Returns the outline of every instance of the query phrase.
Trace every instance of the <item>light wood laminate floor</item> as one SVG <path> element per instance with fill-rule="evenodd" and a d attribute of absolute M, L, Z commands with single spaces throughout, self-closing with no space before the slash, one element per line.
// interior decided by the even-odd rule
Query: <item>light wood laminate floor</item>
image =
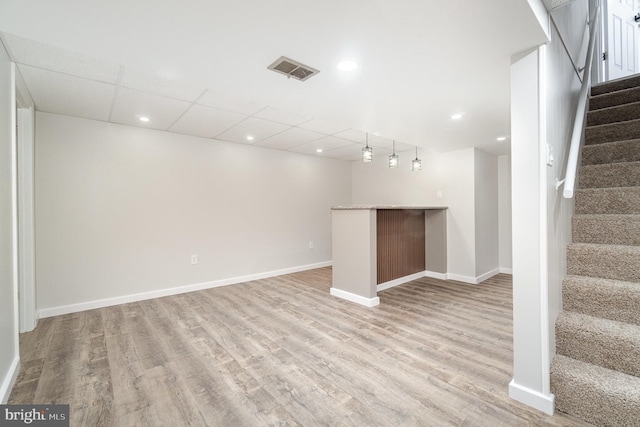
<path fill-rule="evenodd" d="M 37 330 L 21 335 L 21 371 L 9 403 L 69 403 L 73 426 L 257 426 L 262 425 L 451 426 L 585 426 L 580 421 L 564 415 L 546 416 L 508 398 L 508 384 L 512 376 L 512 307 L 511 276 L 499 275 L 477 286 L 426 278 L 381 292 L 381 306 L 367 308 L 330 296 L 331 270 L 327 268 L 241 284 L 39 320 Z"/>

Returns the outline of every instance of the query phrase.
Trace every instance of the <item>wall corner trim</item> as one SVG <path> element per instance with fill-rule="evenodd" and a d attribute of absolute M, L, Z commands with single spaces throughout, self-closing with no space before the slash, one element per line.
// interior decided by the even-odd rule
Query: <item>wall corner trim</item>
<path fill-rule="evenodd" d="M 448 274 L 444 273 L 436 272 L 426 270 L 421 272 L 416 273 L 396 279 L 377 285 L 377 292 L 381 291 L 397 286 L 425 277 L 438 279 L 441 280 L 448 280 L 449 278 Z"/>
<path fill-rule="evenodd" d="M 554 412 L 554 401 L 555 397 L 552 393 L 546 395 L 539 392 L 517 384 L 512 380 L 509 385 L 509 396 L 513 399 L 536 409 L 552 416 Z"/>
<path fill-rule="evenodd" d="M 499 273 L 504 274 L 506 274 L 513 275 L 513 271 L 512 268 L 508 268 L 500 267 L 499 269 Z"/>
<path fill-rule="evenodd" d="M 367 298 L 332 287 L 330 290 L 330 295 L 340 298 L 368 307 L 374 307 L 379 305 L 380 301 L 379 297 Z"/>
<path fill-rule="evenodd" d="M 410 282 L 410 281 L 417 280 L 421 278 L 426 277 L 426 270 L 421 272 L 416 273 L 396 279 L 377 285 L 377 292 L 381 291 Z"/>
<path fill-rule="evenodd" d="M 0 386 L 0 404 L 6 404 L 9 398 L 14 385 L 18 376 L 20 368 L 20 359 L 17 355 L 13 360 L 7 372 L 4 377 Z"/>
<path fill-rule="evenodd" d="M 449 278 L 447 273 L 443 273 L 430 271 L 425 271 L 424 273 L 424 277 L 435 278 L 435 279 L 444 280 L 448 280 Z"/>
<path fill-rule="evenodd" d="M 478 284 L 500 273 L 499 267 L 494 269 L 481 275 L 476 277 L 477 282 Z"/>
<path fill-rule="evenodd" d="M 481 275 L 475 277 L 459 275 L 450 273 L 447 276 L 448 280 L 452 280 L 472 284 L 479 284 L 484 281 L 500 273 L 499 269 L 497 268 Z"/>
<path fill-rule="evenodd" d="M 38 311 L 38 318 L 40 319 L 60 315 L 84 311 L 99 308 L 140 301 L 201 290 L 237 284 L 288 274 L 309 270 L 331 266 L 331 261 L 317 263 L 260 273 L 194 284 L 139 293 L 96 300 L 61 306 L 42 309 Z"/>
<path fill-rule="evenodd" d="M 460 275 L 452 273 L 447 273 L 448 280 L 450 280 L 471 284 L 478 284 L 477 278 L 469 276 Z"/>

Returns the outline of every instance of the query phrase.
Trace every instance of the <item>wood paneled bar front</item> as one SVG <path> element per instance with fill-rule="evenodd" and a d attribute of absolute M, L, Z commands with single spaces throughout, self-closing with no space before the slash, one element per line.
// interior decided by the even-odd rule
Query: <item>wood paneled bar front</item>
<path fill-rule="evenodd" d="M 353 205 L 332 207 L 332 251 L 333 265 L 331 294 L 366 306 L 373 307 L 379 304 L 378 291 L 425 276 L 445 277 L 447 271 L 446 244 L 446 207 Z"/>

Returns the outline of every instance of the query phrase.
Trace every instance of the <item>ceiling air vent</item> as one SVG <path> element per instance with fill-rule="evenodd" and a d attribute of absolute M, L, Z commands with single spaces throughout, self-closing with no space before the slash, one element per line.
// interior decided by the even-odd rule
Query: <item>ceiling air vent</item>
<path fill-rule="evenodd" d="M 269 69 L 301 81 L 304 81 L 320 72 L 319 70 L 313 68 L 283 56 L 267 67 Z"/>

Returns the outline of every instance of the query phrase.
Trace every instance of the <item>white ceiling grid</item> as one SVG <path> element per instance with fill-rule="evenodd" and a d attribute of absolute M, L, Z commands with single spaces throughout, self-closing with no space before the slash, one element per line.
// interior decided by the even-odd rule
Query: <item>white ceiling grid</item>
<path fill-rule="evenodd" d="M 100 108 L 83 110 L 84 116 L 95 114 L 104 121 L 104 104 L 111 103 L 110 115 L 124 121 L 121 94 L 133 95 L 124 89 L 180 102 L 165 102 L 158 109 L 163 117 L 143 125 L 201 135 L 212 135 L 234 120 L 227 115 L 219 125 L 203 124 L 204 110 L 189 113 L 197 105 L 243 115 L 243 119 L 215 136 L 230 134 L 249 117 L 286 126 L 255 130 L 267 139 L 296 127 L 362 145 L 364 131 L 386 137 L 378 143 L 388 147 L 388 140 L 398 140 L 397 151 L 416 146 L 442 152 L 477 147 L 498 155 L 509 152 L 509 141 L 499 142 L 496 137 L 509 134 L 509 77 L 511 56 L 549 41 L 538 17 L 539 9 L 527 0 L 484 0 L 346 2 L 339 0 L 277 2 L 212 0 L 191 2 L 187 8 L 180 2 L 142 0 L 91 2 L 84 0 L 3 0 L 0 4 L 0 36 L 17 64 L 113 86 L 112 99 L 99 92 L 94 96 Z M 85 104 L 93 85 L 60 81 L 69 87 L 82 89 L 65 96 L 81 98 L 51 102 L 60 92 L 45 94 L 51 80 L 31 71 L 28 81 L 40 102 L 62 114 L 73 114 Z M 267 70 L 267 66 L 282 55 L 321 70 L 305 83 Z M 345 60 L 357 61 L 357 69 L 350 72 L 339 70 L 337 64 Z M 463 120 L 452 123 L 451 114 L 466 113 Z M 197 130 L 187 131 L 190 122 L 200 123 Z M 315 155 L 332 157 L 330 150 Z M 290 146 L 289 140 L 272 145 Z"/>
<path fill-rule="evenodd" d="M 18 69 L 26 83 L 39 111 L 43 111 L 96 120 L 107 121 L 115 93 L 115 86 L 104 82 L 86 79 L 54 71 L 19 64 Z"/>
<path fill-rule="evenodd" d="M 82 55 L 4 33 L 2 38 L 27 85 L 39 111 L 167 131 L 194 136 L 350 161 L 360 159 L 365 136 L 365 132 L 301 115 L 233 96 L 142 73 Z M 378 141 L 378 147 L 390 146 L 391 140 L 383 144 L 381 138 L 372 138 L 371 142 Z M 142 116 L 149 117 L 149 122 L 144 123 L 138 119 Z M 406 144 L 396 150 L 413 148 Z M 252 140 L 247 139 L 248 135 L 254 136 Z"/>

